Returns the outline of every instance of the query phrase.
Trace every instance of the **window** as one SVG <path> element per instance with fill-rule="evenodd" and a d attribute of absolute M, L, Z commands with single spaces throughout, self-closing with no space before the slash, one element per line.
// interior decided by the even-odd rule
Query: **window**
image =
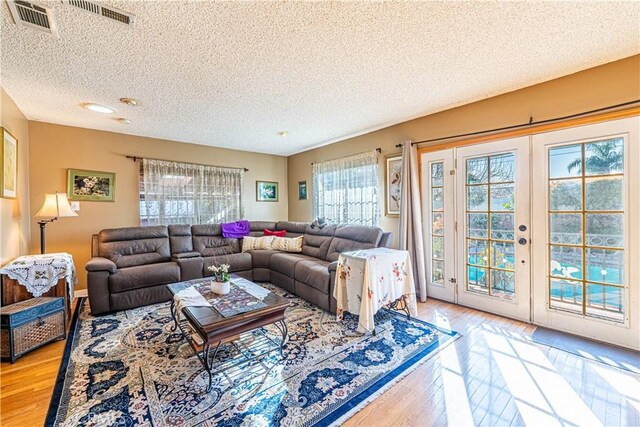
<path fill-rule="evenodd" d="M 313 164 L 313 212 L 315 218 L 322 218 L 331 223 L 344 223 L 374 226 L 378 224 L 379 216 L 377 191 L 379 180 L 377 157 L 377 151 L 372 151 L 335 160 Z"/>
<path fill-rule="evenodd" d="M 444 162 L 431 163 L 431 206 L 431 222 L 432 226 L 431 241 L 431 282 L 437 284 L 444 285 L 444 248 L 445 244 L 444 229 L 444 218 L 445 214 L 444 207 Z"/>
<path fill-rule="evenodd" d="M 244 170 L 149 159 L 143 159 L 140 172 L 140 225 L 197 224 L 218 223 L 242 219 L 243 211 L 241 194 L 242 190 Z"/>

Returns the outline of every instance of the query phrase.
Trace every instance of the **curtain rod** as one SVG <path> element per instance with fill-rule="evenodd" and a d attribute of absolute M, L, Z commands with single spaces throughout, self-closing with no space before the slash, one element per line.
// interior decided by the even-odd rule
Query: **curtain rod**
<path fill-rule="evenodd" d="M 538 121 L 534 121 L 531 115 L 529 122 L 520 124 L 486 130 L 454 135 L 419 141 L 412 142 L 411 146 L 423 143 L 434 142 L 450 139 L 473 136 L 502 131 L 549 123 L 552 122 L 574 118 L 613 109 L 628 106 L 634 104 L 640 103 L 640 99 L 636 100 L 614 105 L 570 115 L 543 120 Z M 397 144 L 395 148 L 401 148 L 403 144 Z"/>
<path fill-rule="evenodd" d="M 241 168 L 231 167 L 212 165 L 198 163 L 186 162 L 177 162 L 180 163 L 187 163 L 200 166 L 204 166 L 215 167 L 231 169 L 241 169 L 247 172 L 250 170 L 247 168 Z M 172 160 L 168 160 L 152 158 L 126 155 L 128 156 L 125 157 L 131 159 L 135 162 L 138 160 L 149 159 L 147 160 L 169 161 L 176 162 Z"/>
<path fill-rule="evenodd" d="M 383 150 L 379 147 L 374 150 L 378 153 L 381 153 L 382 151 Z M 339 158 L 336 158 L 332 159 L 325 160 L 322 162 L 327 161 L 331 161 L 336 160 Z M 368 150 L 363 152 L 354 154 L 355 155 L 362 154 L 368 152 Z M 311 162 L 311 165 L 315 164 L 313 163 L 315 162 Z"/>

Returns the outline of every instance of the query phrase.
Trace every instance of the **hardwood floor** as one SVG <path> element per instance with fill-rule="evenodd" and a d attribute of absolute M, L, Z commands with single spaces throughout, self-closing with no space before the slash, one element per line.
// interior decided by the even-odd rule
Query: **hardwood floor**
<path fill-rule="evenodd" d="M 419 317 L 432 323 L 458 331 L 463 336 L 423 364 L 346 422 L 344 426 L 421 426 L 440 425 L 463 426 L 468 425 L 491 426 L 527 425 L 539 426 L 567 425 L 583 425 L 640 426 L 640 376 L 553 348 L 533 343 L 529 338 L 536 326 L 432 299 L 419 306 Z M 24 356 L 14 364 L 2 363 L 0 367 L 0 426 L 34 426 L 43 425 L 65 342 L 56 342 Z"/>

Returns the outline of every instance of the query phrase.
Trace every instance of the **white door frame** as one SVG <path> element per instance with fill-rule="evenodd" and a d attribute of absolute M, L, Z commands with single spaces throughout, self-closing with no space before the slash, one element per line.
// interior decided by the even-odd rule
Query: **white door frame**
<path fill-rule="evenodd" d="M 640 349 L 640 189 L 640 116 L 617 120 L 543 133 L 532 136 L 533 184 L 532 193 L 535 197 L 532 207 L 533 222 L 533 267 L 532 271 L 533 291 L 533 323 L 635 349 Z M 550 147 L 572 142 L 576 143 L 605 138 L 612 136 L 625 136 L 624 178 L 625 190 L 625 273 L 626 280 L 625 315 L 625 323 L 616 323 L 549 308 L 548 277 L 549 267 L 547 243 L 549 234 L 548 213 L 548 167 L 547 154 Z"/>
<path fill-rule="evenodd" d="M 455 179 L 454 160 L 454 149 L 447 149 L 421 155 L 421 175 L 422 179 L 421 188 L 422 211 L 423 219 L 423 233 L 425 244 L 425 258 L 427 270 L 427 296 L 454 303 L 456 302 L 455 255 L 455 210 L 454 183 Z M 443 230 L 444 238 L 444 280 L 442 284 L 433 282 L 432 265 L 432 207 L 431 164 L 443 162 L 443 210 L 445 217 Z"/>
<path fill-rule="evenodd" d="M 530 300 L 530 246 L 529 242 L 530 228 L 530 217 L 529 206 L 530 202 L 529 169 L 529 137 L 525 136 L 457 148 L 456 157 L 458 168 L 456 175 L 457 237 L 457 256 L 458 302 L 462 305 L 529 322 L 531 317 Z M 467 222 L 465 185 L 466 181 L 466 158 L 488 156 L 511 152 L 515 154 L 516 175 L 515 177 L 514 262 L 516 293 L 514 300 L 508 300 L 467 290 L 466 235 Z M 518 244 L 518 239 L 526 239 L 525 244 Z M 525 226 L 525 230 L 518 230 L 520 225 Z"/>

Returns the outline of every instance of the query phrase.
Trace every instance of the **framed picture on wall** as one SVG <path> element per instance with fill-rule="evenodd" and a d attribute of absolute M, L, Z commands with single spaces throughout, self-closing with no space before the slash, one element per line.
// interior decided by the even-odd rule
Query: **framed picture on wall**
<path fill-rule="evenodd" d="M 305 181 L 299 181 L 298 184 L 298 190 L 299 200 L 305 200 L 308 198 L 307 187 L 307 182 Z"/>
<path fill-rule="evenodd" d="M 402 154 L 395 154 L 386 157 L 385 170 L 385 216 L 399 216 L 400 212 L 401 195 L 402 159 Z"/>
<path fill-rule="evenodd" d="M 262 181 L 256 181 L 256 201 L 278 202 L 278 196 L 279 198 L 278 189 L 278 182 Z"/>
<path fill-rule="evenodd" d="M 115 173 L 107 172 L 68 169 L 67 196 L 69 200 L 111 202 L 115 201 Z"/>
<path fill-rule="evenodd" d="M 2 148 L 0 152 L 0 164 L 2 173 L 0 176 L 0 197 L 9 198 L 17 198 L 17 186 L 18 174 L 17 170 L 18 166 L 18 142 L 16 138 L 3 127 L 1 128 L 2 136 Z"/>

